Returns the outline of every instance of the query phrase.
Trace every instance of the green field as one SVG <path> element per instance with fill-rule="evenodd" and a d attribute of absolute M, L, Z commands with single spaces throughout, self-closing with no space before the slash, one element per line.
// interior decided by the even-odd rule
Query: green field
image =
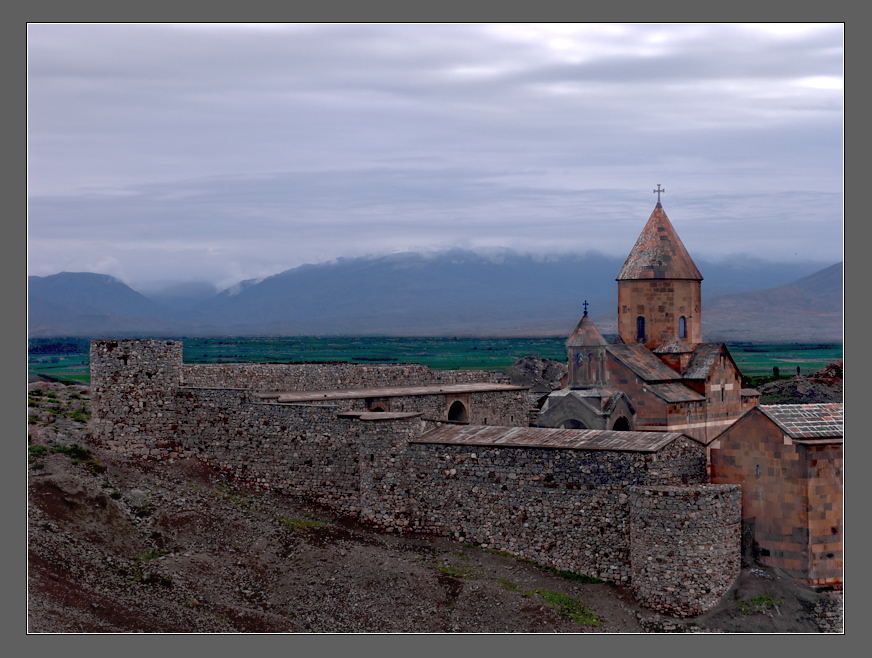
<path fill-rule="evenodd" d="M 259 362 L 293 363 L 310 362 L 393 363 L 418 363 L 436 369 L 501 369 L 507 367 L 523 356 L 532 355 L 555 359 L 565 359 L 564 339 L 548 338 L 505 339 L 473 338 L 313 337 L 290 337 L 286 338 L 212 338 L 184 339 L 183 344 L 183 358 L 186 363 Z"/>
<path fill-rule="evenodd" d="M 292 363 L 315 362 L 388 363 L 419 363 L 435 369 L 504 369 L 521 357 L 530 355 L 566 361 L 565 338 L 405 338 L 380 337 L 222 337 L 218 338 L 182 338 L 184 363 Z M 774 367 L 778 367 L 782 377 L 796 374 L 797 366 L 806 374 L 843 358 L 843 346 L 839 344 L 777 344 L 727 343 L 732 355 L 744 376 L 755 377 L 771 375 Z M 30 339 L 28 348 L 28 373 L 45 375 L 64 381 L 89 382 L 88 341 L 83 339 Z"/>
<path fill-rule="evenodd" d="M 748 377 L 771 375 L 774 367 L 778 367 L 781 377 L 797 375 L 797 367 L 804 374 L 809 374 L 843 358 L 843 347 L 842 343 L 800 344 L 775 344 L 727 343 L 729 350 L 742 374 Z"/>

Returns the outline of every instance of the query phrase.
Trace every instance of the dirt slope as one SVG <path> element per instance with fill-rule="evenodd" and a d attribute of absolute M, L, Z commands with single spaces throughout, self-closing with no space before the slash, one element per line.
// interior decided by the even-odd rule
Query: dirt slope
<path fill-rule="evenodd" d="M 252 491 L 193 460 L 159 463 L 119 459 L 91 442 L 87 433 L 87 388 L 53 383 L 29 384 L 28 631 L 33 632 L 574 632 L 717 631 L 817 632 L 836 624 L 814 605 L 831 600 L 769 572 L 745 571 L 717 610 L 693 620 L 668 620 L 639 607 L 628 590 L 604 583 L 574 582 L 527 562 L 434 537 L 384 535 L 288 496 Z M 742 612 L 736 599 L 750 600 L 763 593 L 783 602 L 778 609 Z"/>

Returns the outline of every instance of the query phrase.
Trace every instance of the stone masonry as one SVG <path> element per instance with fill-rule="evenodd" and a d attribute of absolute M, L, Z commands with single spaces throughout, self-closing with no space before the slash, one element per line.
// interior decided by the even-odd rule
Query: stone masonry
<path fill-rule="evenodd" d="M 735 547 L 740 541 L 741 488 L 736 485 L 699 485 L 688 487 L 665 486 L 657 487 L 633 486 L 630 491 L 630 539 L 633 588 L 649 608 L 679 616 L 698 615 L 713 607 L 730 587 L 740 571 L 741 559 Z"/>
<path fill-rule="evenodd" d="M 435 373 L 417 366 L 245 366 L 191 367 L 182 365 L 180 342 L 156 341 L 92 341 L 91 350 L 94 437 L 118 452 L 152 459 L 197 458 L 254 485 L 302 497 L 391 532 L 428 532 L 504 551 L 554 567 L 630 585 L 643 604 L 676 616 L 696 615 L 711 607 L 732 583 L 740 557 L 739 488 L 707 486 L 705 447 L 681 434 L 527 428 L 526 394 L 510 388 L 488 392 L 480 405 L 469 397 L 472 424 L 444 421 L 446 399 L 434 407 L 434 396 L 399 395 L 390 399 L 390 410 L 367 411 L 358 399 L 284 403 L 262 393 L 271 390 L 303 390 L 394 385 L 410 386 L 469 383 L 470 373 Z M 486 429 L 497 434 L 491 439 L 464 439 L 461 430 L 475 433 Z M 483 427 L 514 418 L 516 427 Z M 645 445 L 639 449 L 626 446 L 628 438 Z M 664 510 L 656 502 L 668 501 Z"/>

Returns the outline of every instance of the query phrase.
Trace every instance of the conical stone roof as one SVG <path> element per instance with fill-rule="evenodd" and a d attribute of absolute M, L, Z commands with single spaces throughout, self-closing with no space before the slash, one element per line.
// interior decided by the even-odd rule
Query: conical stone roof
<path fill-rule="evenodd" d="M 565 347 L 598 346 L 607 344 L 605 340 L 585 311 L 583 316 L 574 331 L 565 343 Z"/>
<path fill-rule="evenodd" d="M 680 239 L 660 204 L 658 203 L 637 240 L 631 252 L 615 280 L 664 279 L 701 281 L 703 278 Z"/>

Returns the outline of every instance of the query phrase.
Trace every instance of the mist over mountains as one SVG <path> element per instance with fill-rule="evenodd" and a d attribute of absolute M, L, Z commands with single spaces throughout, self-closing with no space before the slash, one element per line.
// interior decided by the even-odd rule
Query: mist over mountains
<path fill-rule="evenodd" d="M 568 335 L 580 317 L 582 301 L 589 301 L 591 316 L 603 333 L 616 332 L 617 274 L 625 259 L 593 252 L 544 258 L 507 251 L 486 255 L 457 249 L 433 254 L 407 253 L 348 259 L 294 268 L 261 280 L 244 281 L 214 295 L 207 284 L 182 284 L 146 297 L 106 274 L 64 272 L 46 277 L 29 276 L 29 336 L 111 337 L 226 335 Z M 717 263 L 695 261 L 703 275 L 703 332 L 705 340 L 841 340 L 842 263 L 771 263 L 744 256 Z"/>

